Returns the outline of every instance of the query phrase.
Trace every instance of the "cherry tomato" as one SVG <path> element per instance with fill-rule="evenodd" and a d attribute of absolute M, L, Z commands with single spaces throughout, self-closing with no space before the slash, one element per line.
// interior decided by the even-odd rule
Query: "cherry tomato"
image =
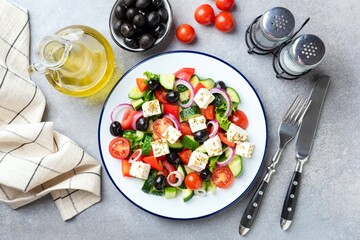
<path fill-rule="evenodd" d="M 195 37 L 195 31 L 193 27 L 191 25 L 187 24 L 181 24 L 176 30 L 176 36 L 178 39 L 180 41 L 184 43 L 189 43 L 193 41 Z"/>
<path fill-rule="evenodd" d="M 174 116 L 178 121 L 179 119 L 179 106 L 171 104 L 163 104 L 164 108 L 164 113 L 170 114 Z"/>
<path fill-rule="evenodd" d="M 216 186 L 220 188 L 227 188 L 231 186 L 234 181 L 234 176 L 230 169 L 228 167 L 224 166 L 222 167 L 216 167 L 213 172 L 212 175 L 212 179 Z"/>
<path fill-rule="evenodd" d="M 190 127 L 188 123 L 187 122 L 184 122 L 180 123 L 180 130 L 182 134 L 183 135 L 192 135 L 192 132 Z"/>
<path fill-rule="evenodd" d="M 182 151 L 178 153 L 180 160 L 183 164 L 187 165 L 189 161 L 192 151 L 189 149 L 183 149 Z"/>
<path fill-rule="evenodd" d="M 123 117 L 121 123 L 122 128 L 125 130 L 127 130 L 132 129 L 131 124 L 132 120 L 134 116 L 137 112 L 136 110 L 132 110 L 126 109 L 124 112 Z"/>
<path fill-rule="evenodd" d="M 230 117 L 229 119 L 230 121 L 243 129 L 246 129 L 248 126 L 248 120 L 246 115 L 243 111 L 239 110 L 236 110 Z"/>
<path fill-rule="evenodd" d="M 167 118 L 160 118 L 162 119 L 157 119 L 153 124 L 153 131 L 156 136 L 160 138 L 162 138 L 162 134 L 166 131 L 169 126 L 173 126 L 172 121 Z"/>
<path fill-rule="evenodd" d="M 214 22 L 215 16 L 213 8 L 208 4 L 202 4 L 195 10 L 194 17 L 196 21 L 200 24 L 204 25 L 208 25 Z"/>
<path fill-rule="evenodd" d="M 117 137 L 112 140 L 109 145 L 109 151 L 112 157 L 119 159 L 124 159 L 129 155 L 130 151 L 130 144 L 128 140 L 122 137 Z"/>
<path fill-rule="evenodd" d="M 221 10 L 225 11 L 229 11 L 235 4 L 235 0 L 215 0 L 216 7 Z"/>
<path fill-rule="evenodd" d="M 163 89 L 163 88 L 159 87 L 155 90 L 154 94 L 155 96 L 159 101 L 159 102 L 163 104 L 167 104 L 169 103 L 166 99 L 167 92 Z"/>
<path fill-rule="evenodd" d="M 200 176 L 195 172 L 190 172 L 192 173 L 187 174 L 185 178 L 185 184 L 188 189 L 195 190 L 201 188 L 202 184 L 202 180 Z"/>
<path fill-rule="evenodd" d="M 224 12 L 220 12 L 215 18 L 215 26 L 218 30 L 223 32 L 227 32 L 231 31 L 234 27 L 234 22 L 232 14 L 230 12 L 222 11 Z"/>

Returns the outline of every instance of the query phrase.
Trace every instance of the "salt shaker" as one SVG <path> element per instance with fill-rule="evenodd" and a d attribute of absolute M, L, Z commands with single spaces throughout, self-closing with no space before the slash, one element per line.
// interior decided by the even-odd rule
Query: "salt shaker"
<path fill-rule="evenodd" d="M 315 35 L 311 34 L 307 34 L 299 36 L 290 43 L 281 49 L 280 56 L 280 63 L 283 69 L 288 73 L 294 75 L 300 75 L 314 68 L 320 64 L 325 54 L 325 46 L 323 42 L 320 38 Z"/>
<path fill-rule="evenodd" d="M 252 39 L 259 48 L 263 50 L 270 50 L 274 49 L 287 40 L 292 37 L 294 31 L 295 25 L 295 20 L 293 15 L 288 9 L 281 7 L 276 7 L 269 10 L 263 14 L 253 27 L 252 35 Z"/>

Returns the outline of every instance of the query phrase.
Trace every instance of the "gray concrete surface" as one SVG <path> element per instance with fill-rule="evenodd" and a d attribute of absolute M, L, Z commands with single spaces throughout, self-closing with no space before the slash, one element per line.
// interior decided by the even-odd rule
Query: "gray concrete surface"
<path fill-rule="evenodd" d="M 269 142 L 266 160 L 268 164 L 277 144 L 277 128 L 286 107 L 296 94 L 307 95 L 313 86 L 311 80 L 316 74 L 325 73 L 331 76 L 332 80 L 324 107 L 310 160 L 305 167 L 295 222 L 286 233 L 279 228 L 279 221 L 283 200 L 294 165 L 294 142 L 288 146 L 278 167 L 278 171 L 269 187 L 269 191 L 252 231 L 244 239 L 360 239 L 360 194 L 360 169 L 357 158 L 360 154 L 359 126 L 358 122 L 360 97 L 359 92 L 359 75 L 360 31 L 358 17 L 360 10 L 360 2 L 356 0 L 313 0 L 291 1 L 284 0 L 270 1 L 236 1 L 236 7 L 233 11 L 236 23 L 236 29 L 230 33 L 220 33 L 213 27 L 197 25 L 192 16 L 197 5 L 204 2 L 214 5 L 214 1 L 207 0 L 199 1 L 171 0 L 175 20 L 174 25 L 185 23 L 193 24 L 197 32 L 197 39 L 193 44 L 185 45 L 176 41 L 174 27 L 166 42 L 160 47 L 147 53 L 131 53 L 118 48 L 111 40 L 108 27 L 108 16 L 114 1 L 86 0 L 59 0 L 45 1 L 13 0 L 29 9 L 31 18 L 32 40 L 31 54 L 34 61 L 35 45 L 41 38 L 67 25 L 84 24 L 96 28 L 106 36 L 112 44 L 117 60 L 117 70 L 114 79 L 118 79 L 123 72 L 141 60 L 159 52 L 180 49 L 203 51 L 221 58 L 233 65 L 248 77 L 262 99 L 268 119 Z M 111 183 L 104 171 L 103 180 L 102 201 L 68 222 L 63 222 L 52 200 L 46 197 L 15 211 L 4 204 L 0 204 L 0 239 L 185 239 L 189 240 L 202 239 L 240 239 L 238 232 L 239 222 L 249 198 L 250 194 L 229 208 L 211 217 L 193 221 L 178 221 L 163 219 L 149 214 L 136 207 L 122 196 Z M 247 54 L 244 39 L 245 29 L 255 17 L 276 6 L 284 6 L 294 13 L 298 25 L 308 17 L 312 18 L 301 33 L 314 33 L 324 40 L 327 48 L 327 53 L 323 63 L 312 73 L 296 81 L 286 81 L 276 79 L 273 72 L 270 57 L 253 56 Z M 59 93 L 50 86 L 43 77 L 35 77 L 34 81 L 40 86 L 47 99 L 47 106 L 44 121 L 54 121 L 56 129 L 75 140 L 93 156 L 100 160 L 97 142 L 97 130 L 100 111 L 106 95 L 111 86 L 92 98 L 82 99 L 71 98 Z"/>

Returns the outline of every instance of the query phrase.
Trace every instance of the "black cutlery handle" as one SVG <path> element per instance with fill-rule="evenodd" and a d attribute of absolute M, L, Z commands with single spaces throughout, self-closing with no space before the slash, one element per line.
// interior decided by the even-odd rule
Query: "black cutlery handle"
<path fill-rule="evenodd" d="M 250 229 L 254 222 L 262 201 L 264 197 L 266 189 L 269 183 L 263 180 L 258 187 L 256 191 L 252 197 L 246 208 L 241 220 L 241 224 L 242 226 Z"/>
<path fill-rule="evenodd" d="M 296 206 L 299 193 L 300 182 L 301 178 L 301 173 L 297 171 L 295 171 L 292 178 L 290 183 L 288 189 L 285 199 L 282 211 L 281 218 L 285 220 L 292 220 L 294 216 Z"/>

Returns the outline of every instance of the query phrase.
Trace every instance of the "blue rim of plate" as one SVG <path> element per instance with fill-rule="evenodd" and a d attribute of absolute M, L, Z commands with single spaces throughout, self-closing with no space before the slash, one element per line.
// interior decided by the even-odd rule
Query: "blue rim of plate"
<path fill-rule="evenodd" d="M 260 171 L 264 165 L 264 161 L 267 149 L 268 139 L 268 133 L 267 120 L 263 105 L 261 100 L 256 90 L 245 76 L 238 70 L 230 64 L 223 60 L 215 56 L 203 52 L 188 50 L 174 50 L 153 55 L 143 60 L 136 64 L 124 73 L 123 75 L 114 86 L 108 95 L 106 99 L 102 108 L 99 120 L 98 129 L 98 144 L 101 160 L 108 176 L 113 184 L 122 195 L 133 204 L 139 208 L 151 214 L 162 218 L 176 220 L 193 220 L 200 219 L 212 216 L 224 210 L 232 205 L 241 199 L 249 190 L 254 183 L 256 178 L 258 177 Z M 103 155 L 101 150 L 100 137 L 100 131 L 102 120 L 103 114 L 109 98 L 114 90 L 121 81 L 127 74 L 140 65 L 152 59 L 164 55 L 173 54 L 175 53 L 187 53 L 203 55 L 217 60 L 225 64 L 234 70 L 244 78 L 254 92 L 261 106 L 265 122 L 266 137 L 265 142 L 265 147 L 263 157 L 259 168 L 254 178 L 245 191 L 237 198 L 226 206 L 214 212 L 202 216 L 190 218 L 175 218 L 161 215 L 150 211 L 140 206 L 134 202 L 120 190 L 111 176 L 106 166 Z"/>

